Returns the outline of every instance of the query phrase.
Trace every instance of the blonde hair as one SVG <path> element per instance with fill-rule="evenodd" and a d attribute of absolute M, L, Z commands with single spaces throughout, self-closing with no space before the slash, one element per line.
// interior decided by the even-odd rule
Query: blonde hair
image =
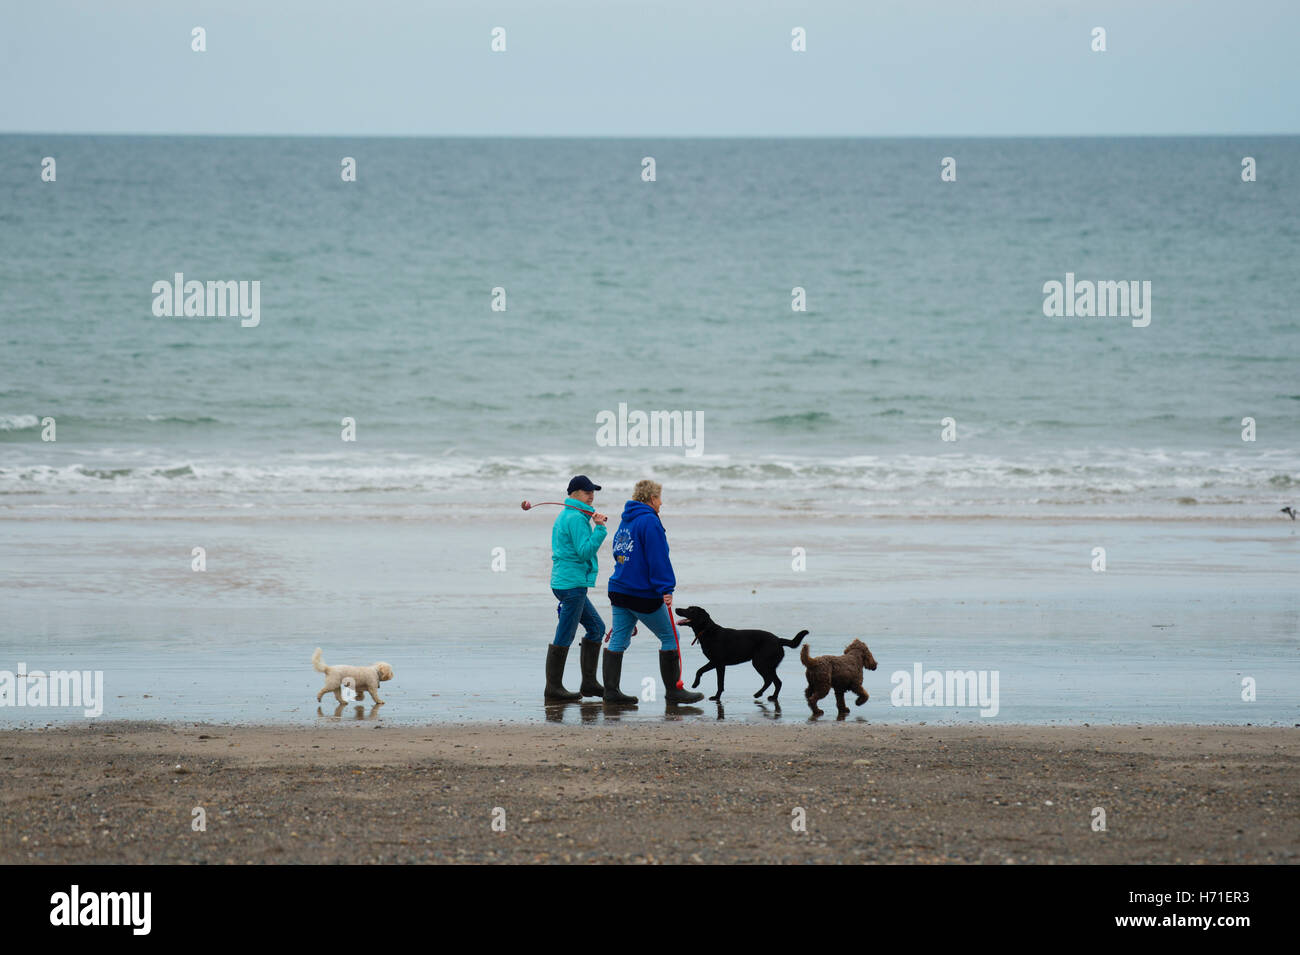
<path fill-rule="evenodd" d="M 662 496 L 662 484 L 646 479 L 637 482 L 634 488 L 632 499 L 639 502 L 647 503 L 653 499 Z"/>

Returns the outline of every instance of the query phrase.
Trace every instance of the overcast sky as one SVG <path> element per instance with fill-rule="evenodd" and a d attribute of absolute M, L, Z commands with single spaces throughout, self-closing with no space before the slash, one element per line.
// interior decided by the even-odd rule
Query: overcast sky
<path fill-rule="evenodd" d="M 1131 0 L 1087 3 L 1068 0 L 824 0 L 800 4 L 745 0 L 356 0 L 212 0 L 0 0 L 0 131 L 251 134 L 430 135 L 714 135 L 799 136 L 1211 134 L 1300 132 L 1300 0 Z M 1105 27 L 1108 52 L 1091 52 L 1093 27 Z M 791 51 L 792 28 L 807 30 L 807 53 Z M 191 29 L 205 27 L 207 52 L 191 51 Z M 490 51 L 492 28 L 506 28 L 506 52 Z"/>

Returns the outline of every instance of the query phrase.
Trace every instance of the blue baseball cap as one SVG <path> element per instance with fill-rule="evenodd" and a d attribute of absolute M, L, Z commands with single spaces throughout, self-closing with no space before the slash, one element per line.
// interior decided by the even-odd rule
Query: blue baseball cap
<path fill-rule="evenodd" d="M 575 490 L 590 491 L 597 491 L 601 490 L 601 486 L 593 484 L 586 475 L 576 475 L 570 481 L 566 492 L 571 493 Z"/>

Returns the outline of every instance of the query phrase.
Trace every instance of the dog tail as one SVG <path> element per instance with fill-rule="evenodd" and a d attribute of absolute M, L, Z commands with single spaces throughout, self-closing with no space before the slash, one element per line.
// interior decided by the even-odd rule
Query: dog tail
<path fill-rule="evenodd" d="M 810 666 L 812 662 L 812 658 L 809 650 L 809 646 L 805 644 L 801 647 L 800 659 L 803 665 L 806 667 Z"/>
<path fill-rule="evenodd" d="M 798 633 L 795 638 L 792 639 L 778 638 L 779 643 L 784 646 L 793 648 L 799 646 L 804 637 L 809 633 L 806 629 Z"/>
<path fill-rule="evenodd" d="M 313 669 L 320 672 L 326 672 L 328 668 L 322 661 L 322 649 L 318 647 L 314 652 L 312 658 Z"/>

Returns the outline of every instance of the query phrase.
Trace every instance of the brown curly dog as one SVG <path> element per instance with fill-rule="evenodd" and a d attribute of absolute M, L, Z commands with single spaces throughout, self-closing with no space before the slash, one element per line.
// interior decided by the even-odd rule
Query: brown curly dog
<path fill-rule="evenodd" d="M 817 705 L 817 701 L 825 697 L 833 690 L 836 696 L 838 711 L 841 715 L 848 713 L 849 709 L 845 701 L 845 692 L 851 690 L 857 694 L 856 705 L 860 706 L 867 701 L 869 696 L 862 684 L 864 667 L 874 671 L 877 667 L 877 662 L 867 646 L 861 640 L 855 639 L 846 647 L 843 655 L 833 656 L 811 657 L 807 643 L 801 649 L 800 659 L 805 667 L 808 683 L 805 694 L 814 715 L 821 716 L 823 712 Z"/>

